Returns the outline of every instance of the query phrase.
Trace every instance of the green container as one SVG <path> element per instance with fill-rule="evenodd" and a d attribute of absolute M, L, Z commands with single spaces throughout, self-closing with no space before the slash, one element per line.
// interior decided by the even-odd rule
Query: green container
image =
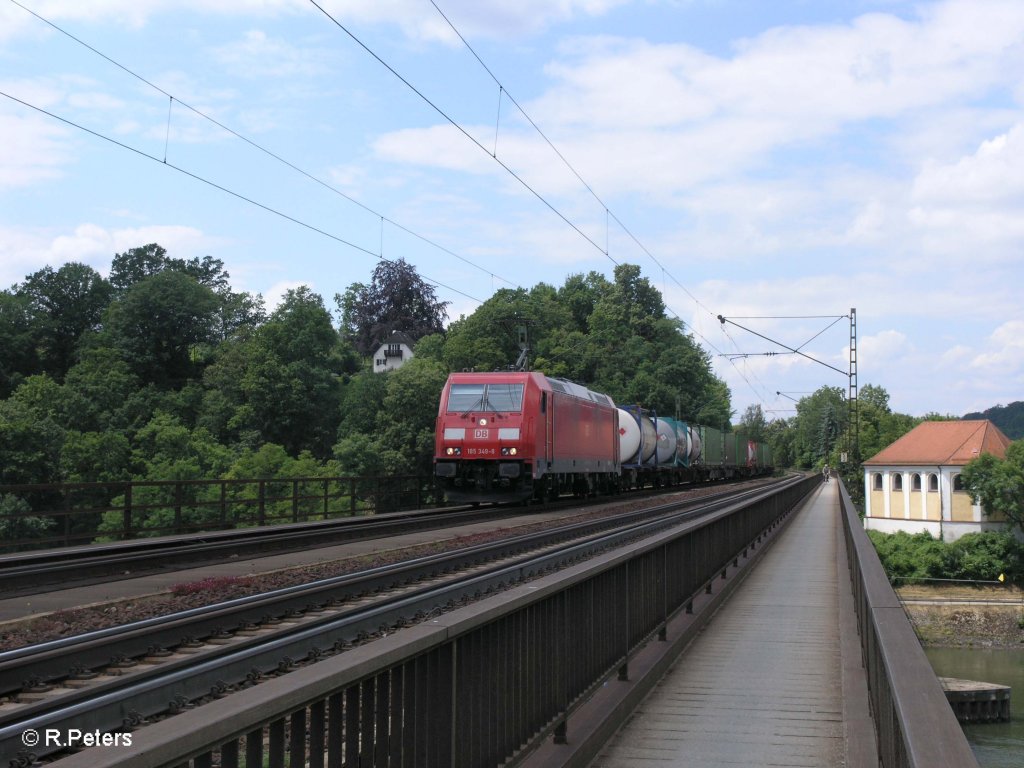
<path fill-rule="evenodd" d="M 708 465 L 721 465 L 723 461 L 724 449 L 723 432 L 713 427 L 701 426 L 700 431 L 703 443 L 703 464 Z"/>

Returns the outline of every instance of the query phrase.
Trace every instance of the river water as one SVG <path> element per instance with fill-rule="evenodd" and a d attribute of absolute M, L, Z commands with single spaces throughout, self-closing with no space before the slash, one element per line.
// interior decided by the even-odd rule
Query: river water
<path fill-rule="evenodd" d="M 1006 723 L 964 724 L 963 729 L 982 768 L 1021 768 L 1024 764 L 1024 649 L 991 649 L 927 648 L 926 653 L 937 675 L 1007 685 L 1011 686 L 1011 721 Z"/>

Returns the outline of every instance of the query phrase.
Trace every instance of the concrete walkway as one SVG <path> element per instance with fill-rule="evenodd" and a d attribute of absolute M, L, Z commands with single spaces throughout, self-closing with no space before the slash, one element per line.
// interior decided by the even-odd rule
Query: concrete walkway
<path fill-rule="evenodd" d="M 846 758 L 839 622 L 839 584 L 836 565 L 839 518 L 838 483 L 830 482 L 814 492 L 747 579 L 595 759 L 592 768 L 763 766 L 843 766 Z"/>

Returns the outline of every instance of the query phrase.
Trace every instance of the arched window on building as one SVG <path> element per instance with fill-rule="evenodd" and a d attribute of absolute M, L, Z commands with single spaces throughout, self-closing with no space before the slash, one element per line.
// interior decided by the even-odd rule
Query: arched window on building
<path fill-rule="evenodd" d="M 903 492 L 903 477 L 902 473 L 894 473 L 892 476 L 892 490 L 895 492 Z"/>
<path fill-rule="evenodd" d="M 953 475 L 953 492 L 964 492 L 960 474 Z"/>
<path fill-rule="evenodd" d="M 920 492 L 922 489 L 922 477 L 920 473 L 916 473 L 912 475 L 912 491 Z"/>
<path fill-rule="evenodd" d="M 938 475 L 934 473 L 930 473 L 928 477 L 928 492 L 938 492 L 939 488 L 939 482 Z"/>
<path fill-rule="evenodd" d="M 881 473 L 874 473 L 872 476 L 872 489 L 878 491 L 883 490 L 883 477 Z"/>

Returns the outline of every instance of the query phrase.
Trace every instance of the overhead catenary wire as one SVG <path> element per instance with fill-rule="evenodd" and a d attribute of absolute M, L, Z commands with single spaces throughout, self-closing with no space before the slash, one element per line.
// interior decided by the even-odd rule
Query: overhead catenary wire
<path fill-rule="evenodd" d="M 516 284 L 473 262 L 396 222 L 378 213 L 352 197 L 310 174 L 269 150 L 263 147 L 199 110 L 191 106 L 127 68 L 101 52 L 67 32 L 15 0 L 10 0 L 25 10 L 121 69 L 168 97 L 168 127 L 163 160 L 124 144 L 52 113 L 47 112 L 18 99 L 14 99 L 26 105 L 63 122 L 130 150 L 148 158 L 167 165 L 180 172 L 244 201 L 289 220 L 299 225 L 370 255 L 379 256 L 385 261 L 390 261 L 383 258 L 383 242 L 379 254 L 375 254 L 370 251 L 333 234 L 234 191 L 192 172 L 168 162 L 167 154 L 171 113 L 174 101 L 178 101 L 183 106 L 234 136 L 323 186 L 363 209 L 381 218 L 382 228 L 385 221 L 399 229 L 491 276 L 492 282 L 496 278 L 510 285 Z M 607 220 L 614 219 L 617 224 L 662 270 L 695 304 L 712 315 L 714 314 L 669 271 L 661 263 L 640 241 L 636 236 L 603 202 L 593 189 L 582 177 L 544 133 L 516 100 L 498 80 L 457 30 L 455 31 L 499 86 L 499 124 L 496 128 L 494 153 L 488 152 L 503 168 L 574 230 L 601 252 L 615 265 L 619 266 L 618 261 L 611 256 L 608 241 L 608 234 L 606 230 L 604 249 L 599 245 L 563 214 L 555 206 L 497 157 L 497 133 L 500 128 L 500 113 L 502 96 L 507 96 L 520 112 L 589 192 L 605 208 L 607 229 Z M 318 4 L 312 0 L 310 2 L 383 65 L 447 120 L 455 128 L 485 151 L 488 151 L 454 120 L 427 98 L 396 71 L 328 13 Z M 479 299 L 425 276 L 431 282 L 482 304 Z M 718 351 L 714 344 L 690 325 L 690 330 L 712 349 Z M 735 364 L 730 360 L 737 372 L 757 395 L 756 389 Z M 451 23 L 433 0 L 432 4 L 450 25 Z M 685 327 L 678 314 L 672 311 L 677 320 Z M 15 98 L 4 92 L 8 98 Z M 812 337 L 804 346 L 816 337 Z"/>
<path fill-rule="evenodd" d="M 17 0 L 9 0 L 14 4 L 50 27 L 149 87 L 167 97 L 169 101 L 163 163 L 167 162 L 172 109 L 175 102 L 255 149 L 376 217 L 394 227 L 438 250 L 476 269 L 513 287 L 521 286 L 464 257 L 386 216 L 251 139 L 206 113 L 182 100 L 166 90 L 35 11 L 25 6 Z M 378 255 L 389 264 L 393 260 L 383 259 L 383 249 Z"/>
<path fill-rule="evenodd" d="M 315 0 L 308 0 L 318 10 L 372 57 L 382 65 L 432 109 L 467 139 L 496 162 L 528 191 L 564 222 L 617 266 L 618 262 L 602 249 L 600 245 L 582 230 L 557 207 L 502 160 L 492 153 L 452 117 L 402 75 L 350 30 Z"/>
<path fill-rule="evenodd" d="M 450 19 L 441 9 L 435 0 L 430 0 L 432 5 L 487 73 L 499 87 L 499 93 L 507 97 L 551 149 L 604 210 L 607 221 L 612 218 L 627 236 L 699 307 L 714 318 L 715 314 L 669 271 L 624 223 L 611 210 L 583 177 L 554 144 L 498 78 Z M 757 398 L 763 402 L 763 398 L 731 359 L 730 364 L 751 389 Z M 454 121 L 400 76 L 395 73 L 409 87 L 449 121 Z M 346 33 L 393 72 L 395 71 L 352 34 L 349 30 L 345 29 Z M 722 354 L 709 340 L 690 326 L 690 330 L 717 353 Z M 603 254 L 617 264 L 610 254 L 609 238 L 606 223 L 606 243 Z M 491 156 L 518 179 L 518 177 L 495 154 Z M 457 126 L 466 137 L 483 148 L 468 132 Z M 679 322 L 685 326 L 678 313 L 667 307 Z M 601 250 L 590 238 L 586 239 Z M 319 8 L 315 0 L 309 0 Z M 583 233 L 574 226 L 577 232 Z"/>
<path fill-rule="evenodd" d="M 8 99 L 65 124 L 144 158 L 176 171 L 190 178 L 309 230 L 370 256 L 379 257 L 375 252 L 256 200 L 174 164 L 94 130 L 28 102 L 4 91 L 0 90 L 0 95 Z M 433 284 L 481 304 L 483 300 L 422 274 L 424 279 Z"/>

